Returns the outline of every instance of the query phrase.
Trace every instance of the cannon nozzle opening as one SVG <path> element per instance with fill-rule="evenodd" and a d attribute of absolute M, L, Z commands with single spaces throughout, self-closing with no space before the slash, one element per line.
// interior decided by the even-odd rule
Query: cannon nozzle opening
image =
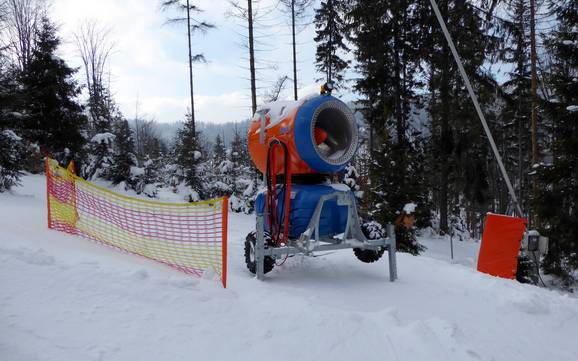
<path fill-rule="evenodd" d="M 335 165 L 340 165 L 349 162 L 353 157 L 356 150 L 358 139 L 358 132 L 354 116 L 350 109 L 342 103 L 338 101 L 327 101 L 320 106 L 316 111 L 311 122 L 313 142 L 316 151 L 321 158 L 326 162 Z"/>

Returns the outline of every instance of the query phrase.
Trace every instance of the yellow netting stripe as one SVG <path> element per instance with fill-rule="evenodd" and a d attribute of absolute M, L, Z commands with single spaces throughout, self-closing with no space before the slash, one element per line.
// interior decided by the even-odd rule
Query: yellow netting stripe
<path fill-rule="evenodd" d="M 220 276 L 223 284 L 226 288 L 227 231 L 228 205 L 226 197 L 205 201 L 190 203 L 166 203 L 133 198 L 116 193 L 80 178 L 51 159 L 46 158 L 48 224 L 49 228 L 77 235 L 124 252 L 139 255 L 160 262 L 187 273 L 200 276 L 209 269 Z"/>

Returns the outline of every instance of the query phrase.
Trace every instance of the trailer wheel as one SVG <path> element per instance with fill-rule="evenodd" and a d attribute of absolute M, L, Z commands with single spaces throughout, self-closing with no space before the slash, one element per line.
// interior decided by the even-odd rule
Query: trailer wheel
<path fill-rule="evenodd" d="M 248 269 L 251 273 L 256 274 L 256 267 L 257 267 L 255 254 L 256 238 L 256 232 L 254 231 L 247 235 L 244 248 L 245 262 Z M 264 261 L 264 272 L 265 274 L 271 271 L 274 267 L 275 263 L 275 259 L 269 256 L 265 256 Z M 267 248 L 270 241 L 269 237 L 266 236 L 265 241 L 265 248 Z"/>
<path fill-rule="evenodd" d="M 383 255 L 386 249 L 382 247 L 381 249 L 377 251 L 368 249 L 354 248 L 353 251 L 356 257 L 361 261 L 365 263 L 372 263 L 378 261 Z M 383 228 L 378 223 L 372 222 L 362 224 L 362 231 L 367 239 L 371 240 L 376 239 L 382 238 L 384 235 Z"/>

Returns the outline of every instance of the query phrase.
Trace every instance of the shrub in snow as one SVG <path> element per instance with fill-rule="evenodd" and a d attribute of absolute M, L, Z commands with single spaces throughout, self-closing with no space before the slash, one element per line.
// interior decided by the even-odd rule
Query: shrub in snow
<path fill-rule="evenodd" d="M 187 120 L 179 131 L 176 140 L 174 147 L 172 151 L 174 162 L 178 167 L 171 176 L 177 177 L 179 182 L 183 181 L 198 197 L 200 192 L 202 192 L 204 184 L 203 179 L 203 174 L 204 170 L 201 164 L 203 160 L 203 154 L 198 132 L 193 132 L 194 125 L 191 120 L 190 116 L 187 116 Z"/>
<path fill-rule="evenodd" d="M 11 130 L 4 130 L 0 132 L 0 192 L 8 190 L 14 185 L 18 185 L 22 174 L 21 170 L 22 168 L 22 163 L 24 156 L 24 147 L 22 143 L 22 139 Z"/>
<path fill-rule="evenodd" d="M 116 137 L 114 134 L 107 132 L 103 133 L 101 133 L 97 134 L 92 137 L 91 142 L 98 144 L 101 144 L 112 145 Z"/>
<path fill-rule="evenodd" d="M 461 207 L 457 207 L 452 214 L 449 219 L 449 232 L 451 236 L 460 241 L 466 241 L 472 239 L 466 223 L 465 216 L 466 216 L 465 212 L 465 208 Z"/>
<path fill-rule="evenodd" d="M 233 194 L 229 198 L 229 204 L 231 211 L 238 213 L 239 213 L 243 211 L 243 207 L 244 205 L 242 201 Z"/>
<path fill-rule="evenodd" d="M 360 187 L 357 182 L 359 177 L 359 175 L 356 169 L 353 165 L 349 164 L 345 169 L 342 182 L 345 184 L 353 191 L 357 198 L 361 198 L 364 192 L 360 192 Z"/>
<path fill-rule="evenodd" d="M 114 151 L 113 145 L 114 135 L 107 132 L 97 134 L 91 138 L 91 140 L 85 147 L 85 152 L 88 156 L 82 168 L 82 176 L 89 180 L 94 180 L 100 178 L 106 178 L 109 174 L 109 169 L 113 163 Z"/>
<path fill-rule="evenodd" d="M 373 240 L 382 238 L 387 236 L 386 231 L 382 225 L 377 222 L 373 221 L 369 222 L 367 222 L 362 224 L 362 230 L 366 238 Z"/>
<path fill-rule="evenodd" d="M 135 149 L 131 130 L 127 120 L 119 120 L 114 126 L 114 135 L 109 133 L 105 134 L 101 134 L 99 140 L 101 144 L 113 142 L 113 149 L 112 162 L 105 177 L 110 180 L 115 184 L 125 182 L 127 188 L 134 189 L 145 170 L 137 167 L 137 159 L 134 153 Z"/>
<path fill-rule="evenodd" d="M 138 193 L 142 193 L 152 198 L 156 197 L 159 188 L 163 185 L 160 173 L 162 157 L 160 156 L 153 160 L 147 154 L 143 163 L 143 167 L 139 168 L 138 175 L 136 169 L 134 169 L 133 174 L 137 180 L 135 189 Z M 169 184 L 170 180 L 166 183 Z"/>
<path fill-rule="evenodd" d="M 241 197 L 243 201 L 243 207 L 242 211 L 247 214 L 254 212 L 255 203 L 255 199 L 257 195 L 258 191 L 258 180 L 247 177 L 244 177 L 237 180 L 237 189 L 242 190 Z"/>

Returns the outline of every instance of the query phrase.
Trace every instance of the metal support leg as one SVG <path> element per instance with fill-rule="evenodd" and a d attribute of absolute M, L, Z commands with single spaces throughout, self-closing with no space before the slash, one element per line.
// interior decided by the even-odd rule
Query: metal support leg
<path fill-rule="evenodd" d="M 389 274 L 391 283 L 397 279 L 396 253 L 396 242 L 395 227 L 391 224 L 387 224 L 387 233 L 389 241 L 388 251 L 389 265 Z"/>
<path fill-rule="evenodd" d="M 256 230 L 257 230 L 255 250 L 256 274 L 258 280 L 264 280 L 264 246 L 265 248 L 264 239 L 264 222 L 263 215 L 257 215 L 257 226 Z"/>

